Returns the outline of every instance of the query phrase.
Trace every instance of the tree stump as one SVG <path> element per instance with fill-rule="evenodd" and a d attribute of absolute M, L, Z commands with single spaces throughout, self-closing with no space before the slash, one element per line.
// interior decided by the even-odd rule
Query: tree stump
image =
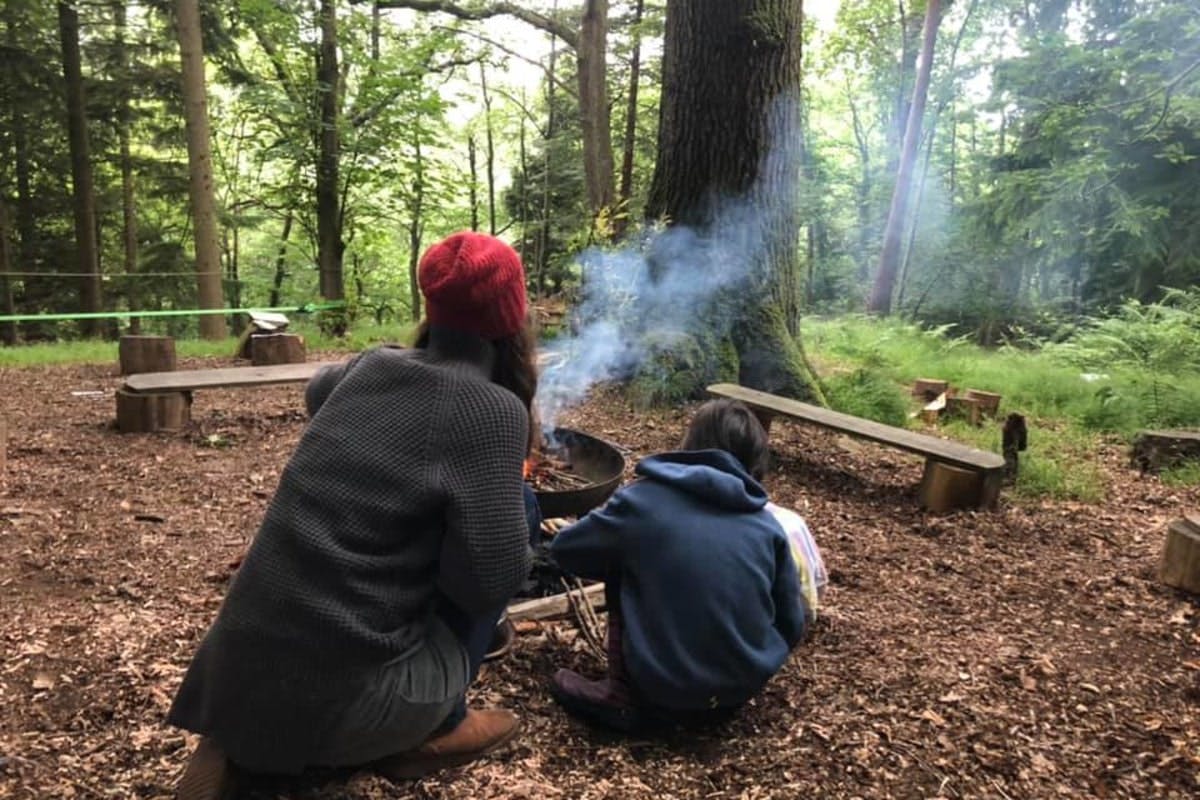
<path fill-rule="evenodd" d="M 984 503 L 984 477 L 983 473 L 950 465 L 930 459 L 925 462 L 924 473 L 919 492 L 920 503 L 926 510 L 936 513 L 940 513 L 963 508 L 975 508 Z"/>
<path fill-rule="evenodd" d="M 924 406 L 920 414 L 922 420 L 927 424 L 935 424 L 941 413 L 946 409 L 947 395 L 944 391 Z"/>
<path fill-rule="evenodd" d="M 950 418 L 960 418 L 965 419 L 971 424 L 977 426 L 981 424 L 982 418 L 981 408 L 979 402 L 973 398 L 953 396 L 946 398 L 945 417 Z"/>
<path fill-rule="evenodd" d="M 1131 456 L 1131 465 L 1143 472 L 1156 472 L 1178 466 L 1188 461 L 1200 461 L 1200 432 L 1180 430 L 1141 431 L 1134 440 Z"/>
<path fill-rule="evenodd" d="M 143 433 L 164 430 L 176 430 L 185 426 L 190 420 L 191 397 L 188 393 L 180 392 L 158 393 L 136 393 L 121 389 L 117 393 L 117 428 L 122 433 Z"/>
<path fill-rule="evenodd" d="M 163 336 L 133 335 L 122 335 L 119 341 L 119 352 L 120 374 L 125 375 L 153 372 L 175 371 L 176 367 L 176 357 L 174 338 Z"/>
<path fill-rule="evenodd" d="M 306 349 L 303 337 L 298 334 L 278 333 L 280 334 L 256 334 L 251 336 L 251 361 L 254 366 L 262 366 L 293 363 L 303 363 L 306 359 Z"/>
<path fill-rule="evenodd" d="M 1172 522 L 1168 526 L 1165 544 L 1159 570 L 1159 577 L 1164 584 L 1200 595 L 1200 516 L 1188 515 Z"/>
<path fill-rule="evenodd" d="M 993 417 L 997 416 L 1002 396 L 998 394 L 981 390 L 967 389 L 965 393 L 965 398 L 976 400 L 983 415 L 989 417 Z"/>
<path fill-rule="evenodd" d="M 927 402 L 932 401 L 940 395 L 948 391 L 949 385 L 946 381 L 931 379 L 917 379 L 914 383 L 912 391 L 912 396 L 922 399 Z"/>

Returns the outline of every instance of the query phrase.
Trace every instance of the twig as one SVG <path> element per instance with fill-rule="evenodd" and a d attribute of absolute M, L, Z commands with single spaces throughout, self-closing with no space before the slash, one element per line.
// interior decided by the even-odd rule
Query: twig
<path fill-rule="evenodd" d="M 587 643 L 594 651 L 597 656 L 604 657 L 605 650 L 599 631 L 599 622 L 589 600 L 582 590 L 582 585 L 576 578 L 570 582 L 565 578 L 560 578 L 560 582 L 563 587 L 569 604 L 575 616 L 578 627 Z M 578 598 L 576 594 L 577 587 L 579 592 Z"/>

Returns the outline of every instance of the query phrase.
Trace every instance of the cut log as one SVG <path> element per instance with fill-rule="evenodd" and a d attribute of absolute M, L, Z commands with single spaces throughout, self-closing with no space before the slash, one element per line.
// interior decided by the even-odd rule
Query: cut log
<path fill-rule="evenodd" d="M 176 370 L 176 352 L 173 338 L 165 336 L 133 335 L 122 335 L 119 340 L 119 354 L 120 374 L 127 375 L 154 372 L 167 372 Z"/>
<path fill-rule="evenodd" d="M 561 594 L 520 602 L 509 605 L 507 611 L 508 618 L 512 621 L 547 619 L 564 615 L 570 612 L 571 606 L 566 594 Z M 597 583 L 586 587 L 583 592 L 596 610 L 600 610 L 605 606 L 604 583 Z"/>
<path fill-rule="evenodd" d="M 1200 595 L 1200 516 L 1188 515 L 1172 522 L 1168 526 L 1166 539 L 1159 570 L 1159 577 L 1164 584 Z"/>
<path fill-rule="evenodd" d="M 930 459 L 926 461 L 919 496 L 921 504 L 927 510 L 936 513 L 942 513 L 953 510 L 983 506 L 989 506 L 993 504 L 986 495 L 985 478 L 982 472 L 964 469 Z"/>
<path fill-rule="evenodd" d="M 1200 461 L 1200 432 L 1181 430 L 1141 431 L 1134 440 L 1131 456 L 1131 464 L 1143 472 L 1156 472 L 1178 466 L 1189 461 Z"/>
<path fill-rule="evenodd" d="M 915 397 L 920 398 L 928 402 L 947 392 L 949 387 L 948 382 L 940 380 L 930 379 L 917 379 L 914 383 L 912 394 Z"/>
<path fill-rule="evenodd" d="M 946 398 L 946 407 L 944 413 L 947 418 L 961 418 L 966 420 L 971 424 L 977 426 L 981 424 L 982 416 L 979 402 L 972 398 L 964 396 L 952 396 Z"/>
<path fill-rule="evenodd" d="M 182 392 L 162 393 L 135 393 L 120 389 L 116 395 L 117 425 L 119 431 L 123 433 L 143 433 L 164 430 L 176 430 L 183 427 L 190 421 L 191 395 Z"/>
<path fill-rule="evenodd" d="M 251 337 L 251 361 L 254 366 L 263 366 L 280 364 L 301 363 L 306 362 L 306 351 L 304 339 L 300 334 L 279 333 L 275 334 L 256 334 Z"/>
<path fill-rule="evenodd" d="M 978 404 L 982 413 L 984 416 L 993 417 L 997 416 L 1002 396 L 998 394 L 981 390 L 967 389 L 965 393 L 966 398 L 975 400 Z"/>
<path fill-rule="evenodd" d="M 943 392 L 930 402 L 924 406 L 921 412 L 921 418 L 927 424 L 935 424 L 943 411 L 946 407 L 947 399 L 947 393 Z"/>

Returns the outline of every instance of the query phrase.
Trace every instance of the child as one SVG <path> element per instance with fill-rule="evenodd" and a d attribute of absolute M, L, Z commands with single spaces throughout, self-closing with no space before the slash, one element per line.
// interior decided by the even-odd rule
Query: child
<path fill-rule="evenodd" d="M 725 718 L 756 694 L 785 661 L 792 647 L 802 639 L 826 577 L 820 555 L 801 517 L 770 504 L 761 483 L 768 452 L 765 430 L 745 405 L 720 399 L 700 407 L 679 450 L 644 459 L 635 470 L 641 479 L 618 491 L 609 502 L 557 536 L 550 552 L 562 569 L 584 578 L 605 580 L 608 611 L 608 677 L 591 682 L 564 668 L 553 677 L 552 693 L 567 710 L 624 731 L 669 722 L 700 722 Z"/>

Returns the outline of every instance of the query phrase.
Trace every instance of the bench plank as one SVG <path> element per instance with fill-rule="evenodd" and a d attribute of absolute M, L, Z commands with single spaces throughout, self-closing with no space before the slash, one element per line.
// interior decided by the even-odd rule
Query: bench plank
<path fill-rule="evenodd" d="M 126 391 L 138 393 L 161 392 L 188 392 L 204 389 L 246 387 L 308 382 L 322 367 L 342 362 L 331 361 L 288 364 L 271 366 L 215 368 L 139 374 L 131 375 L 126 378 L 124 387 Z"/>
<path fill-rule="evenodd" d="M 977 471 L 1003 470 L 1004 464 L 1003 456 L 958 443 L 884 424 L 733 384 L 722 383 L 709 386 L 707 390 L 710 395 L 738 400 L 752 407 L 844 432 L 850 435 L 926 456 L 935 460 Z"/>

